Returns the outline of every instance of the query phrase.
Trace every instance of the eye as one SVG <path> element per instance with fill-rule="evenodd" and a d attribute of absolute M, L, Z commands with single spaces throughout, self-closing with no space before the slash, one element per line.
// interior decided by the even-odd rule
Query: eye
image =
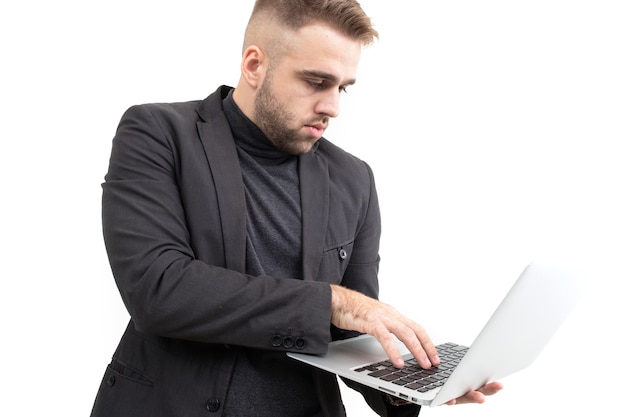
<path fill-rule="evenodd" d="M 327 89 L 332 88 L 332 85 L 325 80 L 308 80 L 307 82 L 310 86 L 316 90 L 323 90 Z M 346 85 L 340 85 L 342 86 L 338 86 L 338 91 L 341 93 L 347 93 L 348 86 Z"/>
<path fill-rule="evenodd" d="M 325 88 L 326 86 L 326 84 L 324 80 L 308 80 L 307 83 L 312 87 L 317 90 L 321 90 Z"/>

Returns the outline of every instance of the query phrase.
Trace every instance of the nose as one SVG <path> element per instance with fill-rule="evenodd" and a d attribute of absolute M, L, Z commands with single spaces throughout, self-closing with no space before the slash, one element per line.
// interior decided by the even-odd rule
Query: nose
<path fill-rule="evenodd" d="M 325 92 L 320 98 L 317 104 L 315 109 L 316 113 L 325 115 L 331 118 L 335 118 L 339 115 L 340 107 L 340 92 L 336 90 L 330 90 Z"/>

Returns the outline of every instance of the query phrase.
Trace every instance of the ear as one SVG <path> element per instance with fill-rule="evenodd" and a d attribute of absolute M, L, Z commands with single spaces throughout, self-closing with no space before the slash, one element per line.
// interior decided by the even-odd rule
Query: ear
<path fill-rule="evenodd" d="M 267 56 L 259 46 L 251 45 L 244 51 L 241 64 L 241 70 L 242 76 L 251 87 L 255 89 L 259 87 L 265 75 L 267 66 Z"/>

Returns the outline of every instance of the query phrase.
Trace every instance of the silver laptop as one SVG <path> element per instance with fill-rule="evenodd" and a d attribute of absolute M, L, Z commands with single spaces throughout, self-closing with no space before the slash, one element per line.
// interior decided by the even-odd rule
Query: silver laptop
<path fill-rule="evenodd" d="M 574 307 L 580 296 L 580 279 L 574 272 L 560 267 L 531 263 L 523 271 L 470 347 L 449 343 L 437 346 L 442 364 L 427 370 L 420 368 L 402 343 L 397 342 L 399 348 L 404 355 L 405 365 L 403 369 L 393 368 L 381 346 L 373 336 L 365 335 L 330 343 L 328 353 L 322 356 L 289 352 L 290 357 L 419 405 L 436 406 L 456 398 L 489 382 L 495 381 L 527 367 L 533 362 Z"/>

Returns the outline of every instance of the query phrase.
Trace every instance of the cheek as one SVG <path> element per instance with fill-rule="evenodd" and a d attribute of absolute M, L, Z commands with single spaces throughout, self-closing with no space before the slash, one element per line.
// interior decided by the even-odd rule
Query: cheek
<path fill-rule="evenodd" d="M 274 90 L 277 96 L 288 110 L 294 112 L 313 107 L 313 104 L 315 100 L 315 91 L 313 91 L 309 85 L 303 82 L 294 82 L 287 86 Z"/>
<path fill-rule="evenodd" d="M 286 119 L 291 121 L 303 119 L 306 119 L 308 115 L 312 112 L 313 106 L 309 104 L 309 100 L 304 99 L 300 97 L 293 95 L 280 95 L 282 96 L 280 100 L 283 113 L 285 114 Z"/>
<path fill-rule="evenodd" d="M 287 99 L 286 104 L 286 108 L 288 112 L 302 119 L 308 119 L 312 117 L 317 113 L 316 108 L 319 102 L 314 94 L 310 94 L 306 95 L 298 96 L 293 96 Z"/>

